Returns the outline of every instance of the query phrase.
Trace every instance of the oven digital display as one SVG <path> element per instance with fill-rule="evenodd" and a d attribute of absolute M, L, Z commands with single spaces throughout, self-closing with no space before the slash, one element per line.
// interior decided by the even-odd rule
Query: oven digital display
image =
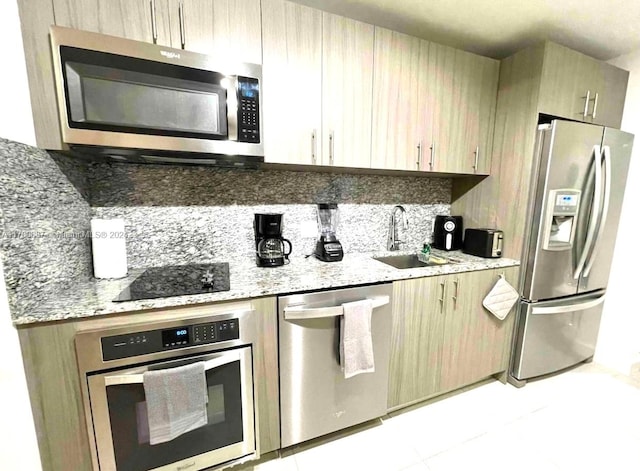
<path fill-rule="evenodd" d="M 164 347 L 170 347 L 188 345 L 190 341 L 189 330 L 186 328 L 173 328 L 175 329 L 163 330 L 162 333 L 162 341 Z"/>

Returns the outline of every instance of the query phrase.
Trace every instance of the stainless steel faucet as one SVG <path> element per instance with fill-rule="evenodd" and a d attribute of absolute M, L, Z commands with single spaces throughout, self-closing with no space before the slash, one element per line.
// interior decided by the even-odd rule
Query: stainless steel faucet
<path fill-rule="evenodd" d="M 403 225 L 403 229 L 406 231 L 408 228 L 408 221 L 405 210 L 401 205 L 396 205 L 392 210 L 390 218 L 389 228 L 389 232 L 387 248 L 388 250 L 393 251 L 399 250 L 400 243 L 405 242 L 398 239 L 397 236 L 396 218 L 395 217 L 397 211 L 400 210 Z"/>

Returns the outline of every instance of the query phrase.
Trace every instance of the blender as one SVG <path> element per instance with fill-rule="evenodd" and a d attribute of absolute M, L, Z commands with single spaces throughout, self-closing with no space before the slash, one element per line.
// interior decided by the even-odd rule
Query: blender
<path fill-rule="evenodd" d="M 339 221 L 338 216 L 338 209 L 336 203 L 321 203 L 317 205 L 317 215 L 318 227 L 320 235 L 315 247 L 314 254 L 317 259 L 327 262 L 340 261 L 343 259 L 343 250 L 341 245 L 336 236 L 336 232 Z"/>

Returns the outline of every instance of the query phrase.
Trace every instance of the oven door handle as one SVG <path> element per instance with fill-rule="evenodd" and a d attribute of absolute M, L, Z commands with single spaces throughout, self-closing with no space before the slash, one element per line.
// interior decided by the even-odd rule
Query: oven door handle
<path fill-rule="evenodd" d="M 314 308 L 308 308 L 301 306 L 286 307 L 284 310 L 284 316 L 285 320 L 299 320 L 325 318 L 337 317 L 343 315 L 344 312 L 342 304 L 338 306 L 334 306 Z M 380 297 L 369 298 L 372 302 L 372 309 L 374 309 L 389 304 L 389 296 L 382 296 Z"/>
<path fill-rule="evenodd" d="M 208 371 L 226 364 L 241 360 L 240 350 L 228 351 L 214 358 L 204 361 L 205 367 L 205 371 Z M 129 374 L 110 376 L 105 376 L 104 380 L 106 387 L 110 386 L 130 384 L 143 384 L 143 374 Z M 196 361 L 191 363 L 198 363 Z"/>

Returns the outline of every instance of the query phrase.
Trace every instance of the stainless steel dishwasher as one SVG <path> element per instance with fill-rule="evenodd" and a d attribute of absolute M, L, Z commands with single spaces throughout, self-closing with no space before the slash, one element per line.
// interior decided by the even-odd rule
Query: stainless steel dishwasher
<path fill-rule="evenodd" d="M 281 407 L 281 434 L 282 448 L 382 416 L 386 413 L 392 316 L 391 311 L 392 283 L 288 296 L 278 297 Z M 371 298 L 374 307 L 371 326 L 375 368 L 375 372 L 361 374 L 345 380 L 339 361 L 340 319 L 343 303 Z"/>

